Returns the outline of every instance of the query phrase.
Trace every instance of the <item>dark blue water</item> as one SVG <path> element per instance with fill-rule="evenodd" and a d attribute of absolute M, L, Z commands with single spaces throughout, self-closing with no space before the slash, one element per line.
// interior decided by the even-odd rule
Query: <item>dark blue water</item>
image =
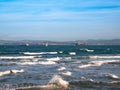
<path fill-rule="evenodd" d="M 70 45 L 65 46 L 59 45 L 61 46 L 35 46 L 13 45 L 3 45 L 1 46 L 0 47 L 0 88 L 3 90 L 13 90 L 18 87 L 32 86 L 43 85 L 48 83 L 51 78 L 55 75 L 59 75 L 63 78 L 70 83 L 68 90 L 119 90 L 120 88 L 120 46 L 68 46 Z"/>

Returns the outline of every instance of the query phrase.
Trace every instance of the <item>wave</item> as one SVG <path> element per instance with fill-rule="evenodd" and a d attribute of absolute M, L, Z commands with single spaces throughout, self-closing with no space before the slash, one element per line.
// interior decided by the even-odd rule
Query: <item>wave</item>
<path fill-rule="evenodd" d="M 63 75 L 68 76 L 72 76 L 72 72 L 68 71 L 64 72 L 62 72 Z"/>
<path fill-rule="evenodd" d="M 117 77 L 117 75 L 108 73 L 109 74 L 105 74 L 106 77 L 113 79 L 120 79 L 118 75 Z"/>
<path fill-rule="evenodd" d="M 59 57 L 55 57 L 53 58 L 48 58 L 45 60 L 52 61 L 58 61 L 62 59 Z"/>
<path fill-rule="evenodd" d="M 93 66 L 102 66 L 103 64 L 116 63 L 120 63 L 120 60 L 102 60 L 100 61 L 92 61 L 85 65 L 82 65 L 78 67 L 81 68 L 87 68 Z"/>
<path fill-rule="evenodd" d="M 64 67 L 60 67 L 60 68 L 56 70 L 61 71 L 66 70 L 66 68 Z"/>
<path fill-rule="evenodd" d="M 115 81 L 107 82 L 99 81 L 101 82 L 97 81 L 93 81 L 88 80 L 84 81 L 72 81 L 68 83 L 71 85 L 73 85 L 83 87 L 90 87 L 103 86 L 114 86 L 112 87 L 116 86 L 114 87 L 120 86 L 120 81 Z M 107 88 L 107 90 L 108 90 L 108 89 Z M 116 89 L 115 88 L 115 90 L 116 90 Z M 118 89 L 117 88 L 117 90 L 118 90 Z"/>
<path fill-rule="evenodd" d="M 25 87 L 14 89 L 17 90 L 66 90 L 68 87 L 69 83 L 67 81 L 63 80 L 61 76 L 57 75 L 54 75 L 52 79 L 51 79 L 47 85 L 39 86 Z"/>
<path fill-rule="evenodd" d="M 5 76 L 6 75 L 19 73 L 23 73 L 25 71 L 22 69 L 20 70 L 9 70 L 2 72 L 0 72 L 0 76 Z"/>
<path fill-rule="evenodd" d="M 64 51 L 59 51 L 60 54 L 64 53 L 62 52 Z"/>
<path fill-rule="evenodd" d="M 8 59 L 6 60 L 17 59 L 29 59 L 38 58 L 34 56 L 0 56 L 0 59 L 6 59 L 4 60 Z"/>
<path fill-rule="evenodd" d="M 16 63 L 19 65 L 24 65 L 22 66 L 27 65 L 40 65 L 38 64 L 45 65 L 52 65 L 56 64 L 56 62 L 50 61 L 41 61 L 37 62 L 26 62 Z"/>
<path fill-rule="evenodd" d="M 36 55 L 49 54 L 58 54 L 58 52 L 23 52 L 23 54 L 28 55 Z"/>
<path fill-rule="evenodd" d="M 90 49 L 92 50 L 88 49 L 80 49 L 81 51 L 90 52 L 94 52 L 94 50 Z"/>
<path fill-rule="evenodd" d="M 112 58 L 110 59 L 115 58 L 120 58 L 120 56 L 118 55 L 114 56 L 89 56 L 89 58 L 100 59 L 107 59 Z"/>
<path fill-rule="evenodd" d="M 23 60 L 23 62 L 20 62 L 16 64 L 23 65 L 39 65 L 37 64 L 46 65 L 53 65 L 57 63 L 55 62 L 61 60 L 61 58 L 60 57 L 56 57 L 54 58 L 43 58 L 42 62 L 39 57 L 39 59 L 34 59 L 31 61 L 27 60 Z"/>
<path fill-rule="evenodd" d="M 12 66 L 17 64 L 15 62 L 11 62 L 7 63 L 3 62 L 5 63 L 0 63 L 0 66 Z"/>
<path fill-rule="evenodd" d="M 69 55 L 76 55 L 76 52 L 69 52 Z"/>

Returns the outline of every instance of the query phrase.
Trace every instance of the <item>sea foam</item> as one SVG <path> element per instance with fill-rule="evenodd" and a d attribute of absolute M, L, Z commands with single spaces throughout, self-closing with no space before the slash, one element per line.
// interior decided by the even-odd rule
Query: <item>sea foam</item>
<path fill-rule="evenodd" d="M 40 61 L 38 62 L 22 62 L 17 64 L 22 65 L 39 65 L 37 64 L 46 65 L 51 65 L 56 64 L 56 62 L 50 61 Z"/>
<path fill-rule="evenodd" d="M 92 61 L 85 65 L 82 65 L 78 67 L 81 68 L 87 68 L 93 66 L 100 66 L 104 64 L 113 63 L 117 63 L 115 62 L 120 63 L 120 60 L 102 60 L 100 61 Z"/>
<path fill-rule="evenodd" d="M 20 70 L 9 70 L 1 72 L 0 71 L 0 76 L 3 76 L 11 74 L 21 73 L 25 71 L 22 69 Z"/>
<path fill-rule="evenodd" d="M 72 76 L 72 72 L 68 71 L 64 72 L 62 72 L 63 75 L 68 76 Z"/>
<path fill-rule="evenodd" d="M 0 56 L 0 59 L 5 59 L 9 60 L 14 59 L 32 59 L 36 57 L 34 56 Z"/>
<path fill-rule="evenodd" d="M 45 60 L 52 61 L 57 61 L 61 59 L 60 57 L 56 57 L 54 58 L 48 58 Z"/>
<path fill-rule="evenodd" d="M 23 52 L 23 54 L 30 55 L 38 55 L 41 54 L 39 55 L 44 54 L 57 54 L 59 52 Z"/>
<path fill-rule="evenodd" d="M 89 58 L 100 59 L 108 59 L 111 58 L 109 59 L 114 58 L 120 58 L 120 56 L 118 55 L 114 56 L 89 56 Z"/>
<path fill-rule="evenodd" d="M 76 55 L 76 52 L 69 52 L 70 55 Z"/>
<path fill-rule="evenodd" d="M 64 67 L 60 67 L 60 68 L 56 70 L 61 71 L 66 70 L 66 68 Z"/>
<path fill-rule="evenodd" d="M 119 79 L 119 76 L 118 76 L 114 74 L 106 74 L 105 76 L 110 78 L 113 79 Z"/>

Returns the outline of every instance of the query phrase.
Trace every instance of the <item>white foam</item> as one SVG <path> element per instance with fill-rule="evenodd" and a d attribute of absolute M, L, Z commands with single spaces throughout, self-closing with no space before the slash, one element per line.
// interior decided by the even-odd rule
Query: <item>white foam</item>
<path fill-rule="evenodd" d="M 9 70 L 2 72 L 0 72 L 0 76 L 4 76 L 7 75 L 12 74 L 15 73 L 13 74 L 20 73 L 24 72 L 24 70 L 22 69 L 20 70 Z"/>
<path fill-rule="evenodd" d="M 29 55 L 35 55 L 48 54 L 57 54 L 57 52 L 24 52 L 24 54 Z"/>
<path fill-rule="evenodd" d="M 41 62 L 38 64 L 47 65 L 51 65 L 56 64 L 56 63 L 52 61 L 49 61 L 45 62 Z"/>
<path fill-rule="evenodd" d="M 69 83 L 67 81 L 63 80 L 61 76 L 57 75 L 53 76 L 53 77 L 48 84 L 51 85 L 52 84 L 53 85 L 54 84 L 58 86 L 65 88 L 63 89 L 66 90 L 68 87 Z"/>
<path fill-rule="evenodd" d="M 52 61 L 58 61 L 62 58 L 58 57 L 54 57 L 56 58 L 48 58 L 45 60 Z"/>
<path fill-rule="evenodd" d="M 24 62 L 16 63 L 19 65 L 37 65 L 39 63 L 37 62 L 31 62 L 28 61 Z"/>
<path fill-rule="evenodd" d="M 86 49 L 80 49 L 80 50 L 88 52 L 94 52 L 94 50 Z"/>
<path fill-rule="evenodd" d="M 85 49 L 86 52 L 94 52 L 94 50 Z"/>
<path fill-rule="evenodd" d="M 76 55 L 76 52 L 69 52 L 70 55 Z"/>
<path fill-rule="evenodd" d="M 82 65 L 78 67 L 80 68 L 85 68 L 93 66 L 92 64 L 85 64 L 87 65 Z"/>
<path fill-rule="evenodd" d="M 118 76 L 114 74 L 107 74 L 106 76 L 111 78 L 114 79 L 119 79 L 119 76 Z"/>
<path fill-rule="evenodd" d="M 60 67 L 60 68 L 56 70 L 61 71 L 66 70 L 66 68 L 64 67 Z"/>
<path fill-rule="evenodd" d="M 63 72 L 62 74 L 68 76 L 72 76 L 72 72 L 68 71 L 67 72 Z"/>
<path fill-rule="evenodd" d="M 103 59 L 116 58 L 120 58 L 120 56 L 89 56 L 90 58 L 99 59 Z"/>
<path fill-rule="evenodd" d="M 31 59 L 35 58 L 35 56 L 0 56 L 0 59 Z"/>
<path fill-rule="evenodd" d="M 85 68 L 93 66 L 100 66 L 104 64 L 112 63 L 116 62 L 114 63 L 119 62 L 120 64 L 120 60 L 103 60 L 99 61 L 92 61 L 85 65 L 82 65 L 78 67 L 81 68 Z"/>
<path fill-rule="evenodd" d="M 28 52 L 24 52 L 24 54 L 29 55 L 37 55 L 42 53 L 38 53 Z"/>
<path fill-rule="evenodd" d="M 56 64 L 56 62 L 50 61 L 42 61 L 36 62 L 32 62 L 26 61 L 28 62 L 22 62 L 17 64 L 22 65 L 36 65 L 40 64 L 45 65 L 51 65 Z"/>

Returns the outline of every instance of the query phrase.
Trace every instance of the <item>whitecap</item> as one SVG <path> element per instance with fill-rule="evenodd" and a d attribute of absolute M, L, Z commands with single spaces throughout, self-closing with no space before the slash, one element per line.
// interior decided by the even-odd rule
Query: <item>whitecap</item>
<path fill-rule="evenodd" d="M 106 76 L 113 79 L 119 79 L 119 76 L 118 76 L 114 74 L 107 74 L 104 76 Z"/>
<path fill-rule="evenodd" d="M 57 63 L 52 61 L 48 61 L 46 62 L 39 62 L 39 64 L 46 65 L 52 65 Z"/>
<path fill-rule="evenodd" d="M 38 55 L 42 53 L 38 53 L 30 52 L 23 52 L 23 54 L 30 55 Z"/>
<path fill-rule="evenodd" d="M 36 65 L 40 64 L 45 65 L 51 65 L 56 64 L 56 62 L 50 61 L 40 61 L 38 62 L 22 62 L 17 64 L 22 65 Z"/>
<path fill-rule="evenodd" d="M 81 51 L 90 52 L 94 52 L 94 50 L 90 49 L 92 50 L 88 49 L 80 49 Z"/>
<path fill-rule="evenodd" d="M 40 64 L 38 62 L 34 62 L 24 61 L 25 62 L 16 63 L 19 65 L 35 65 Z"/>
<path fill-rule="evenodd" d="M 1 72 L 0 71 L 0 76 L 3 76 L 11 74 L 21 73 L 25 71 L 22 69 L 20 70 L 9 70 Z"/>
<path fill-rule="evenodd" d="M 48 54 L 57 54 L 59 52 L 23 52 L 23 54 L 30 55 L 35 55 Z"/>
<path fill-rule="evenodd" d="M 68 76 L 72 76 L 72 72 L 68 71 L 64 72 L 62 72 L 62 74 Z"/>
<path fill-rule="evenodd" d="M 94 52 L 94 50 L 85 49 L 86 52 Z"/>
<path fill-rule="evenodd" d="M 76 55 L 76 52 L 69 52 L 70 55 Z"/>
<path fill-rule="evenodd" d="M 56 58 L 48 58 L 45 60 L 52 61 L 58 61 L 62 58 L 58 57 L 54 57 Z"/>
<path fill-rule="evenodd" d="M 104 64 L 115 63 L 117 62 L 120 63 L 120 60 L 103 60 L 99 61 L 92 61 L 85 65 L 82 65 L 78 67 L 81 68 L 85 68 L 93 66 L 100 66 Z"/>
<path fill-rule="evenodd" d="M 69 83 L 67 81 L 63 80 L 61 76 L 58 75 L 54 75 L 52 79 L 50 80 L 48 84 L 51 85 L 52 84 L 53 85 L 54 84 L 58 86 L 63 87 L 63 90 L 68 88 Z"/>
<path fill-rule="evenodd" d="M 61 71 L 66 70 L 66 68 L 64 67 L 60 67 L 60 68 L 56 70 Z"/>
<path fill-rule="evenodd" d="M 32 59 L 36 57 L 34 56 L 0 56 L 0 59 L 9 59 L 7 60 L 16 59 Z"/>
<path fill-rule="evenodd" d="M 108 59 L 111 58 L 109 59 L 116 58 L 120 58 L 120 56 L 118 55 L 114 56 L 89 56 L 89 58 L 100 59 Z"/>
<path fill-rule="evenodd" d="M 67 60 L 71 60 L 73 58 L 69 57 L 64 57 L 63 59 Z"/>
<path fill-rule="evenodd" d="M 85 68 L 90 67 L 95 65 L 89 64 L 85 64 L 87 65 L 82 65 L 78 67 L 81 68 Z"/>

